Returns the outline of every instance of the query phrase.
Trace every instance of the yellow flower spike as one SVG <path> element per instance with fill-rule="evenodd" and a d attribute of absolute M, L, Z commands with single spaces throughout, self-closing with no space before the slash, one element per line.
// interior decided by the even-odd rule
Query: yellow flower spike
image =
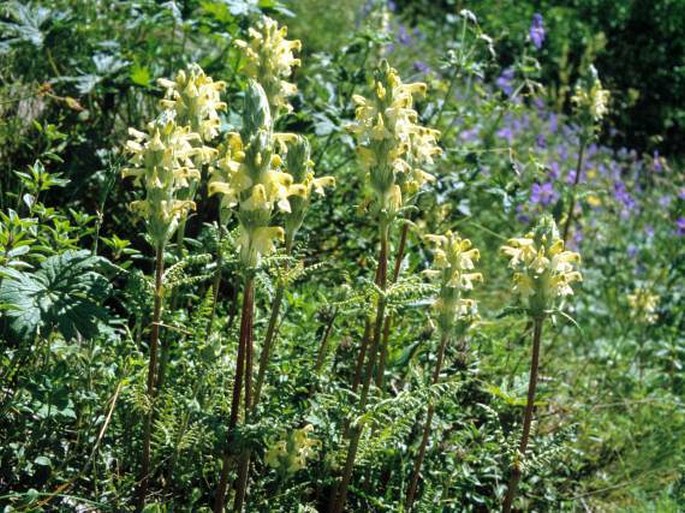
<path fill-rule="evenodd" d="M 433 180 L 433 176 L 422 169 L 423 164 L 433 164 L 434 158 L 442 152 L 437 145 L 438 131 L 425 128 L 418 124 L 418 114 L 413 108 L 414 96 L 425 94 L 427 87 L 424 83 L 403 84 L 396 71 L 384 61 L 376 71 L 370 99 L 355 94 L 352 101 L 356 105 L 355 120 L 348 128 L 357 138 L 357 151 L 363 168 L 367 171 L 380 211 L 385 211 L 390 217 L 400 210 L 406 198 L 415 194 L 427 183 Z M 401 187 L 396 191 L 395 186 Z"/>
<path fill-rule="evenodd" d="M 660 299 L 659 295 L 651 293 L 647 288 L 636 288 L 633 294 L 628 294 L 627 296 L 631 317 L 640 323 L 647 324 L 653 324 L 657 322 L 658 318 L 657 310 Z"/>
<path fill-rule="evenodd" d="M 178 224 L 196 205 L 191 201 L 181 201 L 177 205 L 175 202 L 181 191 L 196 183 L 201 176 L 192 159 L 203 148 L 195 148 L 192 144 L 200 138 L 187 127 L 181 127 L 176 124 L 174 116 L 162 113 L 157 120 L 148 124 L 147 133 L 129 128 L 129 134 L 133 138 L 126 143 L 126 149 L 130 156 L 130 166 L 122 169 L 122 178 L 134 177 L 136 186 L 141 186 L 145 189 L 146 197 L 144 201 L 133 202 L 132 209 L 144 216 L 148 226 L 148 230 L 156 246 L 164 245 L 175 231 Z"/>
<path fill-rule="evenodd" d="M 424 235 L 424 240 L 433 246 L 434 259 L 432 272 L 426 273 L 433 278 L 439 279 L 440 291 L 433 307 L 437 314 L 440 327 L 445 332 L 449 332 L 459 320 L 467 320 L 475 316 L 477 311 L 475 301 L 464 297 L 465 293 L 474 289 L 474 283 L 483 281 L 483 273 L 471 272 L 475 267 L 474 261 L 478 260 L 480 256 L 478 249 L 472 247 L 470 240 L 462 238 L 448 231 L 445 235 Z"/>
<path fill-rule="evenodd" d="M 534 316 L 544 316 L 545 312 L 554 306 L 558 298 L 574 294 L 571 284 L 582 281 L 582 275 L 576 268 L 580 263 L 580 254 L 565 250 L 563 241 L 559 236 L 555 223 L 549 216 L 544 216 L 533 233 L 529 233 L 526 237 L 511 239 L 501 249 L 502 253 L 510 259 L 509 266 L 515 271 L 513 277 L 514 291 L 527 301 Z"/>
<path fill-rule="evenodd" d="M 160 103 L 163 108 L 173 110 L 176 114 L 176 120 L 179 125 L 188 125 L 192 131 L 197 133 L 201 141 L 210 141 L 217 136 L 220 123 L 218 112 L 226 109 L 228 105 L 220 100 L 220 93 L 225 90 L 226 84 L 222 81 L 214 81 L 211 77 L 207 76 L 199 65 L 191 63 L 186 70 L 182 70 L 177 73 L 175 80 L 160 79 L 156 82 L 166 90 L 165 97 Z"/>
<path fill-rule="evenodd" d="M 295 58 L 293 52 L 301 50 L 301 41 L 285 39 L 287 32 L 287 27 L 279 27 L 277 21 L 265 16 L 256 27 L 248 30 L 250 41 L 236 40 L 234 44 L 243 50 L 247 63 L 244 70 L 247 75 L 257 81 L 264 87 L 274 117 L 280 109 L 291 112 L 292 107 L 286 99 L 295 94 L 297 90 L 296 86 L 285 80 L 291 76 L 293 67 L 301 65 L 300 59 Z"/>

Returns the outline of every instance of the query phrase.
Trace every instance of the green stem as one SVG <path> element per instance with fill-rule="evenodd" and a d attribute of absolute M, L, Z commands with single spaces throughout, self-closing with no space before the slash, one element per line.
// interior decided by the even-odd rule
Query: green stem
<path fill-rule="evenodd" d="M 409 512 L 412 508 L 418 485 L 420 475 L 420 471 L 424 460 L 435 408 L 433 402 L 431 401 L 428 408 L 426 421 L 424 426 L 422 438 L 418 454 L 414 465 L 405 503 L 406 509 Z M 444 359 L 446 348 L 449 342 L 449 337 L 447 333 L 443 333 L 433 374 L 431 384 L 434 385 L 438 382 Z"/>
<path fill-rule="evenodd" d="M 145 499 L 149 483 L 152 427 L 154 418 L 154 400 L 158 391 L 156 379 L 159 333 L 163 295 L 164 245 L 160 244 L 156 247 L 155 272 L 154 304 L 150 345 L 150 352 L 147 381 L 147 392 L 150 404 L 148 414 L 145 422 L 143 448 L 141 466 L 141 472 L 139 484 L 137 509 L 141 511 L 145 505 Z"/>
<path fill-rule="evenodd" d="M 576 191 L 580 178 L 584 161 L 584 155 L 587 142 L 587 138 L 581 135 L 580 145 L 575 174 L 571 192 L 571 198 L 564 226 L 562 239 L 565 243 L 567 242 L 576 202 Z"/>
<path fill-rule="evenodd" d="M 521 476 L 521 464 L 524 459 L 529 440 L 534 408 L 535 397 L 538 374 L 539 357 L 541 341 L 542 328 L 544 317 L 536 317 L 534 321 L 533 348 L 526 407 L 524 416 L 522 436 L 516 457 L 512 466 L 512 470 L 508 485 L 507 493 L 503 505 L 503 513 L 510 513 Z"/>
<path fill-rule="evenodd" d="M 233 443 L 234 432 L 238 422 L 242 390 L 245 382 L 246 366 L 246 356 L 247 348 L 251 346 L 254 303 L 254 279 L 250 276 L 246 278 L 244 292 L 241 319 L 240 333 L 236 366 L 236 372 L 233 384 L 231 408 L 227 436 L 227 442 L 224 452 L 220 480 L 215 497 L 214 513 L 223 513 L 225 497 L 228 485 L 231 459 L 231 447 Z"/>

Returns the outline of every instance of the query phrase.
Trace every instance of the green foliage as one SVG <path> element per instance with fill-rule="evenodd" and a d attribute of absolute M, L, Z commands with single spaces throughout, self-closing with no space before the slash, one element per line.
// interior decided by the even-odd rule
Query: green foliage
<path fill-rule="evenodd" d="M 9 319 L 11 329 L 22 339 L 31 340 L 36 336 L 48 337 L 53 330 L 57 330 L 67 340 L 79 335 L 86 338 L 93 337 L 98 331 L 99 322 L 108 320 L 108 312 L 100 305 L 111 292 L 111 286 L 108 279 L 101 273 L 113 270 L 111 264 L 104 258 L 92 255 L 89 251 L 69 251 L 49 258 L 42 262 L 36 271 L 31 273 L 7 267 L 0 268 L 0 305 Z"/>

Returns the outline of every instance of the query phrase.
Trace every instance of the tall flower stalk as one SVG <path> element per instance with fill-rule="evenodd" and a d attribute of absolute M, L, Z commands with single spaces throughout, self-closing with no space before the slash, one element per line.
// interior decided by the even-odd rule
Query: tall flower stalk
<path fill-rule="evenodd" d="M 133 177 L 136 184 L 145 190 L 145 199 L 132 202 L 131 208 L 145 219 L 148 233 L 155 252 L 154 304 L 150 339 L 147 384 L 147 393 L 150 405 L 145 423 L 137 508 L 143 508 L 149 483 L 151 468 L 151 441 L 156 397 L 159 392 L 158 350 L 163 297 L 164 250 L 180 223 L 195 206 L 191 200 L 178 198 L 180 191 L 191 187 L 201 177 L 194 160 L 203 155 L 211 155 L 214 151 L 201 145 L 201 137 L 187 126 L 179 126 L 175 119 L 175 111 L 167 110 L 162 112 L 156 120 L 148 124 L 147 133 L 129 129 L 132 139 L 127 142 L 126 149 L 131 155 L 131 166 L 122 171 L 122 178 Z"/>
<path fill-rule="evenodd" d="M 324 195 L 324 187 L 330 187 L 336 185 L 333 177 L 327 176 L 316 178 L 314 174 L 309 142 L 304 137 L 298 136 L 288 147 L 285 164 L 287 171 L 291 174 L 300 195 L 290 197 L 290 212 L 283 212 L 284 224 L 284 242 L 286 255 L 291 256 L 296 235 L 301 227 L 313 193 Z M 260 360 L 254 394 L 254 407 L 259 403 L 265 378 L 277 332 L 276 328 L 287 283 L 287 277 L 282 277 L 279 282 L 272 302 L 269 321 L 260 356 Z"/>
<path fill-rule="evenodd" d="M 197 170 L 201 173 L 203 168 L 213 160 L 217 151 L 203 146 L 212 142 L 218 135 L 220 123 L 219 112 L 226 110 L 227 106 L 220 98 L 220 93 L 225 90 L 226 84 L 222 81 L 215 81 L 205 73 L 198 64 L 189 64 L 186 68 L 179 71 L 174 80 L 162 78 L 157 81 L 158 85 L 165 89 L 165 96 L 160 102 L 160 107 L 173 114 L 176 123 L 180 126 L 184 126 L 199 137 L 190 142 L 199 150 L 192 158 Z M 201 180 L 194 180 L 177 192 L 178 200 L 194 201 Z M 183 256 L 183 243 L 185 236 L 187 215 L 180 219 L 176 234 L 176 247 L 179 258 Z M 163 342 L 161 346 L 159 378 L 160 387 L 164 382 L 169 355 L 169 346 Z M 174 303 L 174 296 L 170 302 Z"/>
<path fill-rule="evenodd" d="M 602 84 L 595 68 L 591 64 L 586 77 L 577 84 L 572 99 L 575 109 L 576 118 L 581 127 L 579 138 L 579 148 L 576 169 L 570 195 L 569 204 L 562 232 L 562 240 L 567 243 L 573 219 L 576 203 L 576 192 L 584 166 L 585 152 L 588 145 L 600 130 L 602 120 L 607 113 L 610 97 L 610 92 L 602 88 Z"/>
<path fill-rule="evenodd" d="M 438 131 L 421 126 L 418 122 L 418 115 L 413 106 L 415 96 L 425 94 L 427 87 L 422 83 L 403 84 L 396 71 L 384 60 L 376 71 L 370 99 L 354 94 L 353 100 L 357 106 L 355 114 L 356 120 L 349 128 L 357 137 L 357 152 L 374 194 L 373 211 L 378 223 L 380 247 L 375 282 L 378 292 L 374 321 L 367 319 L 358 360 L 357 371 L 353 387 L 360 381 L 361 389 L 358 410 L 363 411 L 367 405 L 371 384 L 374 380 L 374 370 L 378 371 L 378 354 L 383 338 L 383 329 L 385 317 L 390 233 L 394 221 L 403 208 L 403 192 L 418 189 L 435 178 L 421 168 L 424 164 L 432 163 L 433 157 L 441 152 L 437 145 Z M 364 426 L 355 424 L 350 431 L 350 440 L 341 481 L 330 508 L 332 513 L 340 513 L 345 505 L 357 453 Z"/>
<path fill-rule="evenodd" d="M 529 442 L 534 409 L 543 326 L 545 318 L 555 310 L 560 299 L 573 294 L 572 284 L 582 280 L 582 275 L 576 268 L 580 263 L 580 254 L 564 250 L 564 241 L 560 238 L 556 224 L 550 216 L 544 216 L 539 222 L 534 231 L 521 238 L 511 239 L 502 249 L 503 254 L 510 258 L 510 267 L 514 272 L 513 276 L 514 290 L 524 302 L 528 315 L 533 323 L 533 343 L 528 390 L 521 437 L 517 453 L 513 462 L 507 490 L 503 505 L 503 513 L 510 513 L 522 473 L 522 465 Z"/>
<path fill-rule="evenodd" d="M 228 428 L 228 438 L 224 455 L 220 480 L 215 499 L 214 511 L 218 513 L 223 511 L 229 476 L 232 446 L 242 403 L 245 423 L 249 422 L 249 418 L 253 405 L 252 394 L 253 352 L 254 275 L 262 256 L 274 252 L 276 240 L 284 241 L 285 231 L 282 227 L 272 225 L 272 216 L 276 210 L 291 212 L 289 196 L 304 194 L 303 186 L 293 183 L 292 176 L 281 169 L 282 160 L 275 152 L 276 142 L 294 139 L 292 135 L 273 133 L 273 125 L 267 98 L 261 86 L 256 81 L 251 81 L 245 94 L 242 133 L 229 133 L 220 148 L 220 154 L 215 164 L 208 187 L 210 195 L 221 194 L 221 209 L 236 209 L 240 228 L 239 245 L 239 260 L 243 273 L 243 302 L 236 371 L 232 389 L 232 400 Z M 235 511 L 241 511 L 247 485 L 247 471 L 249 467 L 249 450 L 243 450 L 240 459 L 234 507 Z"/>
<path fill-rule="evenodd" d="M 482 273 L 473 272 L 475 267 L 474 263 L 480 256 L 478 249 L 473 248 L 470 240 L 462 238 L 448 231 L 447 235 L 427 235 L 424 239 L 434 245 L 434 268 L 425 272 L 439 282 L 440 289 L 436 300 L 433 304 L 434 311 L 437 316 L 441 337 L 436 361 L 431 380 L 431 385 L 438 384 L 447 346 L 451 342 L 458 327 L 464 328 L 467 323 L 477 315 L 475 301 L 466 297 L 469 291 L 473 289 L 473 284 L 483 280 Z M 420 445 L 414 464 L 405 501 L 406 510 L 411 511 L 416 494 L 421 469 L 425 457 L 435 406 L 432 400 L 428 407 Z"/>

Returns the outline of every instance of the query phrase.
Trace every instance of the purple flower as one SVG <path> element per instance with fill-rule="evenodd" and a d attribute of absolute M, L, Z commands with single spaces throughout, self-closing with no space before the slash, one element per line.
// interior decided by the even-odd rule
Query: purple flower
<path fill-rule="evenodd" d="M 655 234 L 655 230 L 653 226 L 651 225 L 645 225 L 644 229 L 646 237 L 649 239 L 653 238 Z"/>
<path fill-rule="evenodd" d="M 550 113 L 549 116 L 549 131 L 552 133 L 556 133 L 558 128 L 558 115 L 555 113 Z"/>
<path fill-rule="evenodd" d="M 412 38 L 404 24 L 399 24 L 398 30 L 397 41 L 404 46 L 410 46 L 412 43 Z"/>
<path fill-rule="evenodd" d="M 660 207 L 666 209 L 669 207 L 672 201 L 672 197 L 669 195 L 664 195 L 659 198 L 659 202 L 658 202 Z"/>
<path fill-rule="evenodd" d="M 396 1 L 395 3 L 393 0 L 389 0 L 387 4 L 388 8 L 391 12 L 395 12 L 397 9 Z"/>
<path fill-rule="evenodd" d="M 678 198 L 682 200 L 685 200 L 685 187 L 683 187 L 679 189 L 678 194 Z"/>
<path fill-rule="evenodd" d="M 529 36 L 532 43 L 535 48 L 539 50 L 542 46 L 545 39 L 545 32 L 543 24 L 543 18 L 541 14 L 535 13 L 533 16 L 531 24 L 529 31 Z"/>
<path fill-rule="evenodd" d="M 661 158 L 658 150 L 653 151 L 653 170 L 658 173 L 660 173 L 663 169 L 663 167 L 662 158 Z"/>
<path fill-rule="evenodd" d="M 524 205 L 520 204 L 516 206 L 516 212 L 517 214 L 516 219 L 521 223 L 525 225 L 529 224 L 531 220 L 530 216 L 526 213 Z"/>
<path fill-rule="evenodd" d="M 570 249 L 577 250 L 579 249 L 581 244 L 584 239 L 584 235 L 582 230 L 579 226 L 573 233 L 571 240 L 569 241 L 569 245 Z"/>
<path fill-rule="evenodd" d="M 530 196 L 530 201 L 545 207 L 552 203 L 558 199 L 558 193 L 554 189 L 552 182 L 547 182 L 543 184 L 534 183 L 532 186 Z"/>
<path fill-rule="evenodd" d="M 614 182 L 614 191 L 613 191 L 615 200 L 621 205 L 621 217 L 624 219 L 628 218 L 633 211 L 637 208 L 637 203 L 628 192 L 624 182 L 620 181 Z"/>
<path fill-rule="evenodd" d="M 546 148 L 547 144 L 545 136 L 542 134 L 538 134 L 536 137 L 536 144 L 538 147 L 543 149 Z"/>
<path fill-rule="evenodd" d="M 638 247 L 637 246 L 633 244 L 629 244 L 627 248 L 627 253 L 628 257 L 632 259 L 636 257 L 639 251 Z"/>
<path fill-rule="evenodd" d="M 549 177 L 553 180 L 555 180 L 559 178 L 561 172 L 559 163 L 556 161 L 554 161 L 550 163 L 549 168 Z"/>
<path fill-rule="evenodd" d="M 462 130 L 459 135 L 460 139 L 465 142 L 473 142 L 477 140 L 479 135 L 479 130 L 477 127 L 473 127 L 473 128 Z"/>
<path fill-rule="evenodd" d="M 514 134 L 513 130 L 509 127 L 503 127 L 496 132 L 496 135 L 501 138 L 506 140 L 509 146 L 513 145 L 514 139 Z"/>
<path fill-rule="evenodd" d="M 504 69 L 501 75 L 497 78 L 496 82 L 496 86 L 504 92 L 506 96 L 511 96 L 513 92 L 513 80 L 515 75 L 514 68 L 510 66 L 510 67 Z"/>
<path fill-rule="evenodd" d="M 420 60 L 416 60 L 413 64 L 415 70 L 420 73 L 424 74 L 428 74 L 431 70 L 431 68 L 424 62 Z"/>
<path fill-rule="evenodd" d="M 681 217 L 677 219 L 676 224 L 676 234 L 679 236 L 685 236 L 685 217 Z"/>

